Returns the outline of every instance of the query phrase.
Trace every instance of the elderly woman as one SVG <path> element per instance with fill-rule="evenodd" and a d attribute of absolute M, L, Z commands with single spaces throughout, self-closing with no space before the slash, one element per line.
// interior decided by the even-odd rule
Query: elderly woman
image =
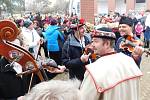
<path fill-rule="evenodd" d="M 35 58 L 37 57 L 40 45 L 41 41 L 41 39 L 39 35 L 36 30 L 35 30 L 32 22 L 30 21 L 25 21 L 24 23 L 24 27 L 22 29 L 22 33 L 20 34 L 22 34 L 24 38 L 23 41 L 23 45 L 27 51 L 28 50 L 31 54 L 32 53 Z"/>

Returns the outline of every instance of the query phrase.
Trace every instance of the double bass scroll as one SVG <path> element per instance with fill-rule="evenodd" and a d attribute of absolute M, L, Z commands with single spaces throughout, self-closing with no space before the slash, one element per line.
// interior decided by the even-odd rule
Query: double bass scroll
<path fill-rule="evenodd" d="M 20 32 L 15 23 L 11 21 L 7 20 L 2 20 L 4 21 L 0 21 L 0 42 L 2 40 L 11 41 L 15 40 L 19 34 Z"/>

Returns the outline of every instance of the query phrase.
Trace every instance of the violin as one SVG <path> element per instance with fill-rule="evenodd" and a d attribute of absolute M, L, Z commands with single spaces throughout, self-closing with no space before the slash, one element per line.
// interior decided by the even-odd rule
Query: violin
<path fill-rule="evenodd" d="M 44 69 L 51 73 L 61 73 L 65 71 L 67 71 L 65 67 L 66 66 L 60 66 L 58 67 L 57 63 L 52 59 L 44 59 L 41 57 L 40 56 L 37 62 L 38 65 L 40 70 L 43 70 Z M 32 67 L 30 70 L 27 70 L 21 73 L 15 74 L 18 76 L 25 74 L 29 74 L 32 73 L 32 69 L 33 71 Z"/>
<path fill-rule="evenodd" d="M 89 58 L 93 61 L 95 61 L 97 59 L 97 55 L 95 54 L 92 46 L 90 45 L 92 44 L 88 44 L 85 48 L 84 53 L 87 55 L 89 55 Z"/>
<path fill-rule="evenodd" d="M 136 40 L 132 37 L 129 35 L 125 35 L 122 42 L 121 41 L 120 47 L 122 50 L 131 52 L 131 54 L 134 50 L 136 46 L 143 46 L 143 45 L 142 41 L 138 40 Z M 148 55 L 150 55 L 150 50 L 143 48 L 142 47 L 143 51 L 144 52 Z"/>
<path fill-rule="evenodd" d="M 51 73 L 61 73 L 65 71 L 67 71 L 67 70 L 65 66 L 58 66 L 56 62 L 52 59 L 48 59 L 50 58 L 42 60 L 41 65 L 41 67 L 42 65 L 44 69 Z"/>

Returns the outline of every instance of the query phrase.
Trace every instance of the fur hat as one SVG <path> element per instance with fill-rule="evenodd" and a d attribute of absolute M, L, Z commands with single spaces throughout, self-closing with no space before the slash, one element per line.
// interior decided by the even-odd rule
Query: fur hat
<path fill-rule="evenodd" d="M 132 19 L 128 17 L 122 16 L 120 20 L 119 24 L 125 24 L 130 26 L 131 28 L 133 25 L 133 20 Z"/>
<path fill-rule="evenodd" d="M 112 39 L 116 40 L 114 39 L 116 39 L 115 33 L 109 28 L 104 27 L 100 28 L 94 31 L 92 35 L 92 37 L 99 38 Z"/>

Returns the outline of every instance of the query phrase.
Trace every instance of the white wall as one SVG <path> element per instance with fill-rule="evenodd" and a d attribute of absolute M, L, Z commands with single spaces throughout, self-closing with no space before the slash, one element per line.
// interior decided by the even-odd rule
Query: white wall
<path fill-rule="evenodd" d="M 98 8 L 98 14 L 105 14 L 106 13 L 107 15 L 108 11 L 108 0 L 98 0 L 98 6 L 97 4 Z M 126 12 L 126 3 L 125 5 L 124 0 L 116 0 L 116 7 L 115 11 L 121 13 L 121 14 Z"/>
<path fill-rule="evenodd" d="M 107 4 L 108 0 L 97 0 L 97 13 L 100 14 L 107 14 L 108 12 L 108 2 Z M 76 10 L 76 12 L 77 15 L 80 16 L 80 7 L 79 8 L 78 10 L 78 4 L 80 6 L 80 3 L 79 4 L 80 0 L 70 0 L 70 4 L 69 11 L 71 14 L 72 10 L 74 12 L 74 14 Z M 126 13 L 126 3 L 125 5 L 124 0 L 116 0 L 116 7 L 115 11 L 120 13 L 121 14 Z M 135 7 L 135 11 L 144 11 L 145 10 L 146 4 L 144 3 L 136 3 Z M 77 9 L 75 10 L 74 11 L 73 10 L 73 8 Z"/>
<path fill-rule="evenodd" d="M 126 13 L 126 3 L 125 5 L 124 0 L 116 0 L 116 10 L 115 11 L 120 13 L 121 14 Z"/>
<path fill-rule="evenodd" d="M 107 0 L 99 0 L 97 1 L 98 5 L 97 3 L 97 8 L 98 10 L 97 9 L 98 14 L 107 14 L 108 12 L 108 7 Z"/>

